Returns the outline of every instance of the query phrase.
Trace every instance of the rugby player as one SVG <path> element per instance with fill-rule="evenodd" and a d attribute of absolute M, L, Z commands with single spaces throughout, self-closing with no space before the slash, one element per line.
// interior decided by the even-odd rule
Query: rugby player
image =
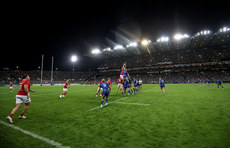
<path fill-rule="evenodd" d="M 110 92 L 109 89 L 109 84 L 105 82 L 105 79 L 102 79 L 102 83 L 100 84 L 100 88 L 104 89 L 103 90 L 101 101 L 101 107 L 100 105 L 101 109 L 103 106 L 103 102 L 105 97 L 106 97 L 106 101 L 105 108 L 108 104 L 108 97 Z"/>
<path fill-rule="evenodd" d="M 29 75 L 24 75 L 22 80 L 19 85 L 19 89 L 17 94 L 16 97 L 16 107 L 12 110 L 10 115 L 7 118 L 8 122 L 11 124 L 13 124 L 12 117 L 17 110 L 21 107 L 24 102 L 26 106 L 24 108 L 22 112 L 18 118 L 21 119 L 25 119 L 26 117 L 24 115 L 26 111 L 27 111 L 31 104 L 30 92 L 37 92 L 35 91 L 30 89 L 30 79 Z"/>
<path fill-rule="evenodd" d="M 68 86 L 69 84 L 69 78 L 65 83 L 64 87 L 63 88 L 63 92 L 60 96 L 60 98 L 64 98 L 67 93 L 68 90 L 66 89 L 70 87 Z"/>
<path fill-rule="evenodd" d="M 159 79 L 159 83 L 162 93 L 165 94 L 165 87 L 164 80 L 160 78 Z"/>

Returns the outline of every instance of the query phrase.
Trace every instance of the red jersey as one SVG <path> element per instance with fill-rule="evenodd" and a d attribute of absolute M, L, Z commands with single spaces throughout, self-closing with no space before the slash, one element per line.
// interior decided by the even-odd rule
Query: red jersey
<path fill-rule="evenodd" d="M 68 82 L 66 80 L 64 87 L 65 88 L 69 87 L 68 86 Z"/>
<path fill-rule="evenodd" d="M 123 70 L 122 68 L 120 75 L 123 75 Z"/>
<path fill-rule="evenodd" d="M 123 80 L 120 78 L 118 78 L 118 84 L 123 84 Z"/>
<path fill-rule="evenodd" d="M 98 86 L 99 88 L 101 83 L 102 85 L 102 82 L 99 82 Z"/>
<path fill-rule="evenodd" d="M 14 86 L 13 85 L 12 81 L 11 83 L 10 81 L 10 87 Z"/>
<path fill-rule="evenodd" d="M 108 83 L 110 85 L 111 85 L 111 81 L 109 80 L 105 82 Z"/>
<path fill-rule="evenodd" d="M 19 85 L 19 89 L 17 95 L 27 95 L 27 94 L 24 89 L 24 86 L 25 84 L 28 85 L 28 90 L 30 93 L 30 81 L 25 79 L 21 81 Z"/>

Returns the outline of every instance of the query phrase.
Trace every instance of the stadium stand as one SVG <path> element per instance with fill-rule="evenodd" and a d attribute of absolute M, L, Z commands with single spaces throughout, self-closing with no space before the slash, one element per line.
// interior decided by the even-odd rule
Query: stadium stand
<path fill-rule="evenodd" d="M 157 83 L 158 78 L 161 77 L 168 83 L 196 83 L 208 79 L 212 81 L 219 79 L 225 82 L 230 82 L 230 35 L 229 31 L 227 32 L 218 31 L 217 33 L 211 33 L 204 35 L 200 32 L 189 38 L 178 41 L 174 40 L 166 42 L 152 42 L 146 46 L 138 44 L 136 47 L 129 47 L 117 50 L 103 51 L 100 56 L 103 60 L 99 67 L 93 71 L 82 72 L 70 71 L 54 71 L 54 83 L 62 83 L 67 79 L 71 79 L 72 83 L 94 83 L 94 80 L 98 82 L 103 78 L 111 77 L 112 81 L 117 81 L 120 74 L 120 70 L 123 63 L 126 63 L 131 78 L 142 79 L 144 83 Z M 29 71 L 7 70 L 9 71 L 0 71 L 0 84 L 2 85 L 9 84 L 9 81 L 13 81 L 14 85 L 18 83 L 24 72 L 31 76 L 31 82 L 34 84 L 40 84 L 40 71 L 37 70 Z M 50 83 L 50 71 L 44 71 L 43 76 L 43 83 Z"/>

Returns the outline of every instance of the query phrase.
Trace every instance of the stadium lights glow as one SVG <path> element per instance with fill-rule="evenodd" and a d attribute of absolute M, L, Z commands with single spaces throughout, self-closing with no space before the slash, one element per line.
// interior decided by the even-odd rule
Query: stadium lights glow
<path fill-rule="evenodd" d="M 123 46 L 121 45 L 116 45 L 114 48 L 114 50 L 123 49 Z"/>
<path fill-rule="evenodd" d="M 209 30 L 205 30 L 200 32 L 201 35 L 205 35 L 210 34 L 210 31 Z"/>
<path fill-rule="evenodd" d="M 190 36 L 187 34 L 182 34 L 184 35 L 180 34 L 176 34 L 175 36 L 174 34 L 174 39 L 176 40 L 180 40 L 184 38 L 188 38 Z"/>
<path fill-rule="evenodd" d="M 135 42 L 133 42 L 129 44 L 125 47 L 136 47 L 137 45 L 137 43 Z"/>
<path fill-rule="evenodd" d="M 71 58 L 72 63 L 73 62 L 76 62 L 77 60 L 77 58 L 74 54 Z"/>
<path fill-rule="evenodd" d="M 111 48 L 108 47 L 108 48 L 103 49 L 103 51 L 111 51 Z"/>
<path fill-rule="evenodd" d="M 230 31 L 230 28 L 226 27 L 222 27 L 224 28 L 219 29 L 219 32 L 225 32 Z"/>
<path fill-rule="evenodd" d="M 147 45 L 152 41 L 148 40 L 144 40 L 140 43 L 145 46 L 146 45 Z"/>
<path fill-rule="evenodd" d="M 100 52 L 100 50 L 98 49 L 93 49 L 92 52 L 92 54 L 99 54 Z"/>
<path fill-rule="evenodd" d="M 169 41 L 169 37 L 162 36 L 161 38 L 157 39 L 157 42 L 168 42 Z"/>

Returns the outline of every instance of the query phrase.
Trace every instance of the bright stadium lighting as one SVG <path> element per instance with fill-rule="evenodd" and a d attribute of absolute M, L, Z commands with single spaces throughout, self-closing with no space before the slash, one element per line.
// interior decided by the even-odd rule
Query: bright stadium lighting
<path fill-rule="evenodd" d="M 219 32 L 225 32 L 230 31 L 230 28 L 226 27 L 222 27 L 224 28 L 219 29 Z"/>
<path fill-rule="evenodd" d="M 108 47 L 108 48 L 103 49 L 103 51 L 111 51 L 111 48 Z"/>
<path fill-rule="evenodd" d="M 125 48 L 121 45 L 116 45 L 114 48 L 114 50 L 117 50 Z"/>
<path fill-rule="evenodd" d="M 71 60 L 73 63 L 77 61 L 77 56 L 73 55 L 71 58 Z"/>
<path fill-rule="evenodd" d="M 204 31 L 200 31 L 200 35 L 206 35 L 211 33 L 211 31 L 209 30 L 202 30 Z"/>
<path fill-rule="evenodd" d="M 187 34 L 177 34 L 175 35 L 174 36 L 175 41 L 176 40 L 180 40 L 184 38 L 188 38 L 190 36 Z"/>
<path fill-rule="evenodd" d="M 137 45 L 137 43 L 135 42 L 133 42 L 129 44 L 125 47 L 136 47 Z"/>
<path fill-rule="evenodd" d="M 144 40 L 140 43 L 145 46 L 149 44 L 151 41 L 149 40 Z"/>
<path fill-rule="evenodd" d="M 157 39 L 157 42 L 168 42 L 169 41 L 169 37 L 162 36 L 162 37 Z"/>
<path fill-rule="evenodd" d="M 78 59 L 76 55 L 72 55 L 71 60 L 73 64 L 73 72 L 75 69 L 74 68 L 74 64 Z"/>
<path fill-rule="evenodd" d="M 98 49 L 93 49 L 92 52 L 92 54 L 99 54 L 100 52 L 100 50 Z"/>

